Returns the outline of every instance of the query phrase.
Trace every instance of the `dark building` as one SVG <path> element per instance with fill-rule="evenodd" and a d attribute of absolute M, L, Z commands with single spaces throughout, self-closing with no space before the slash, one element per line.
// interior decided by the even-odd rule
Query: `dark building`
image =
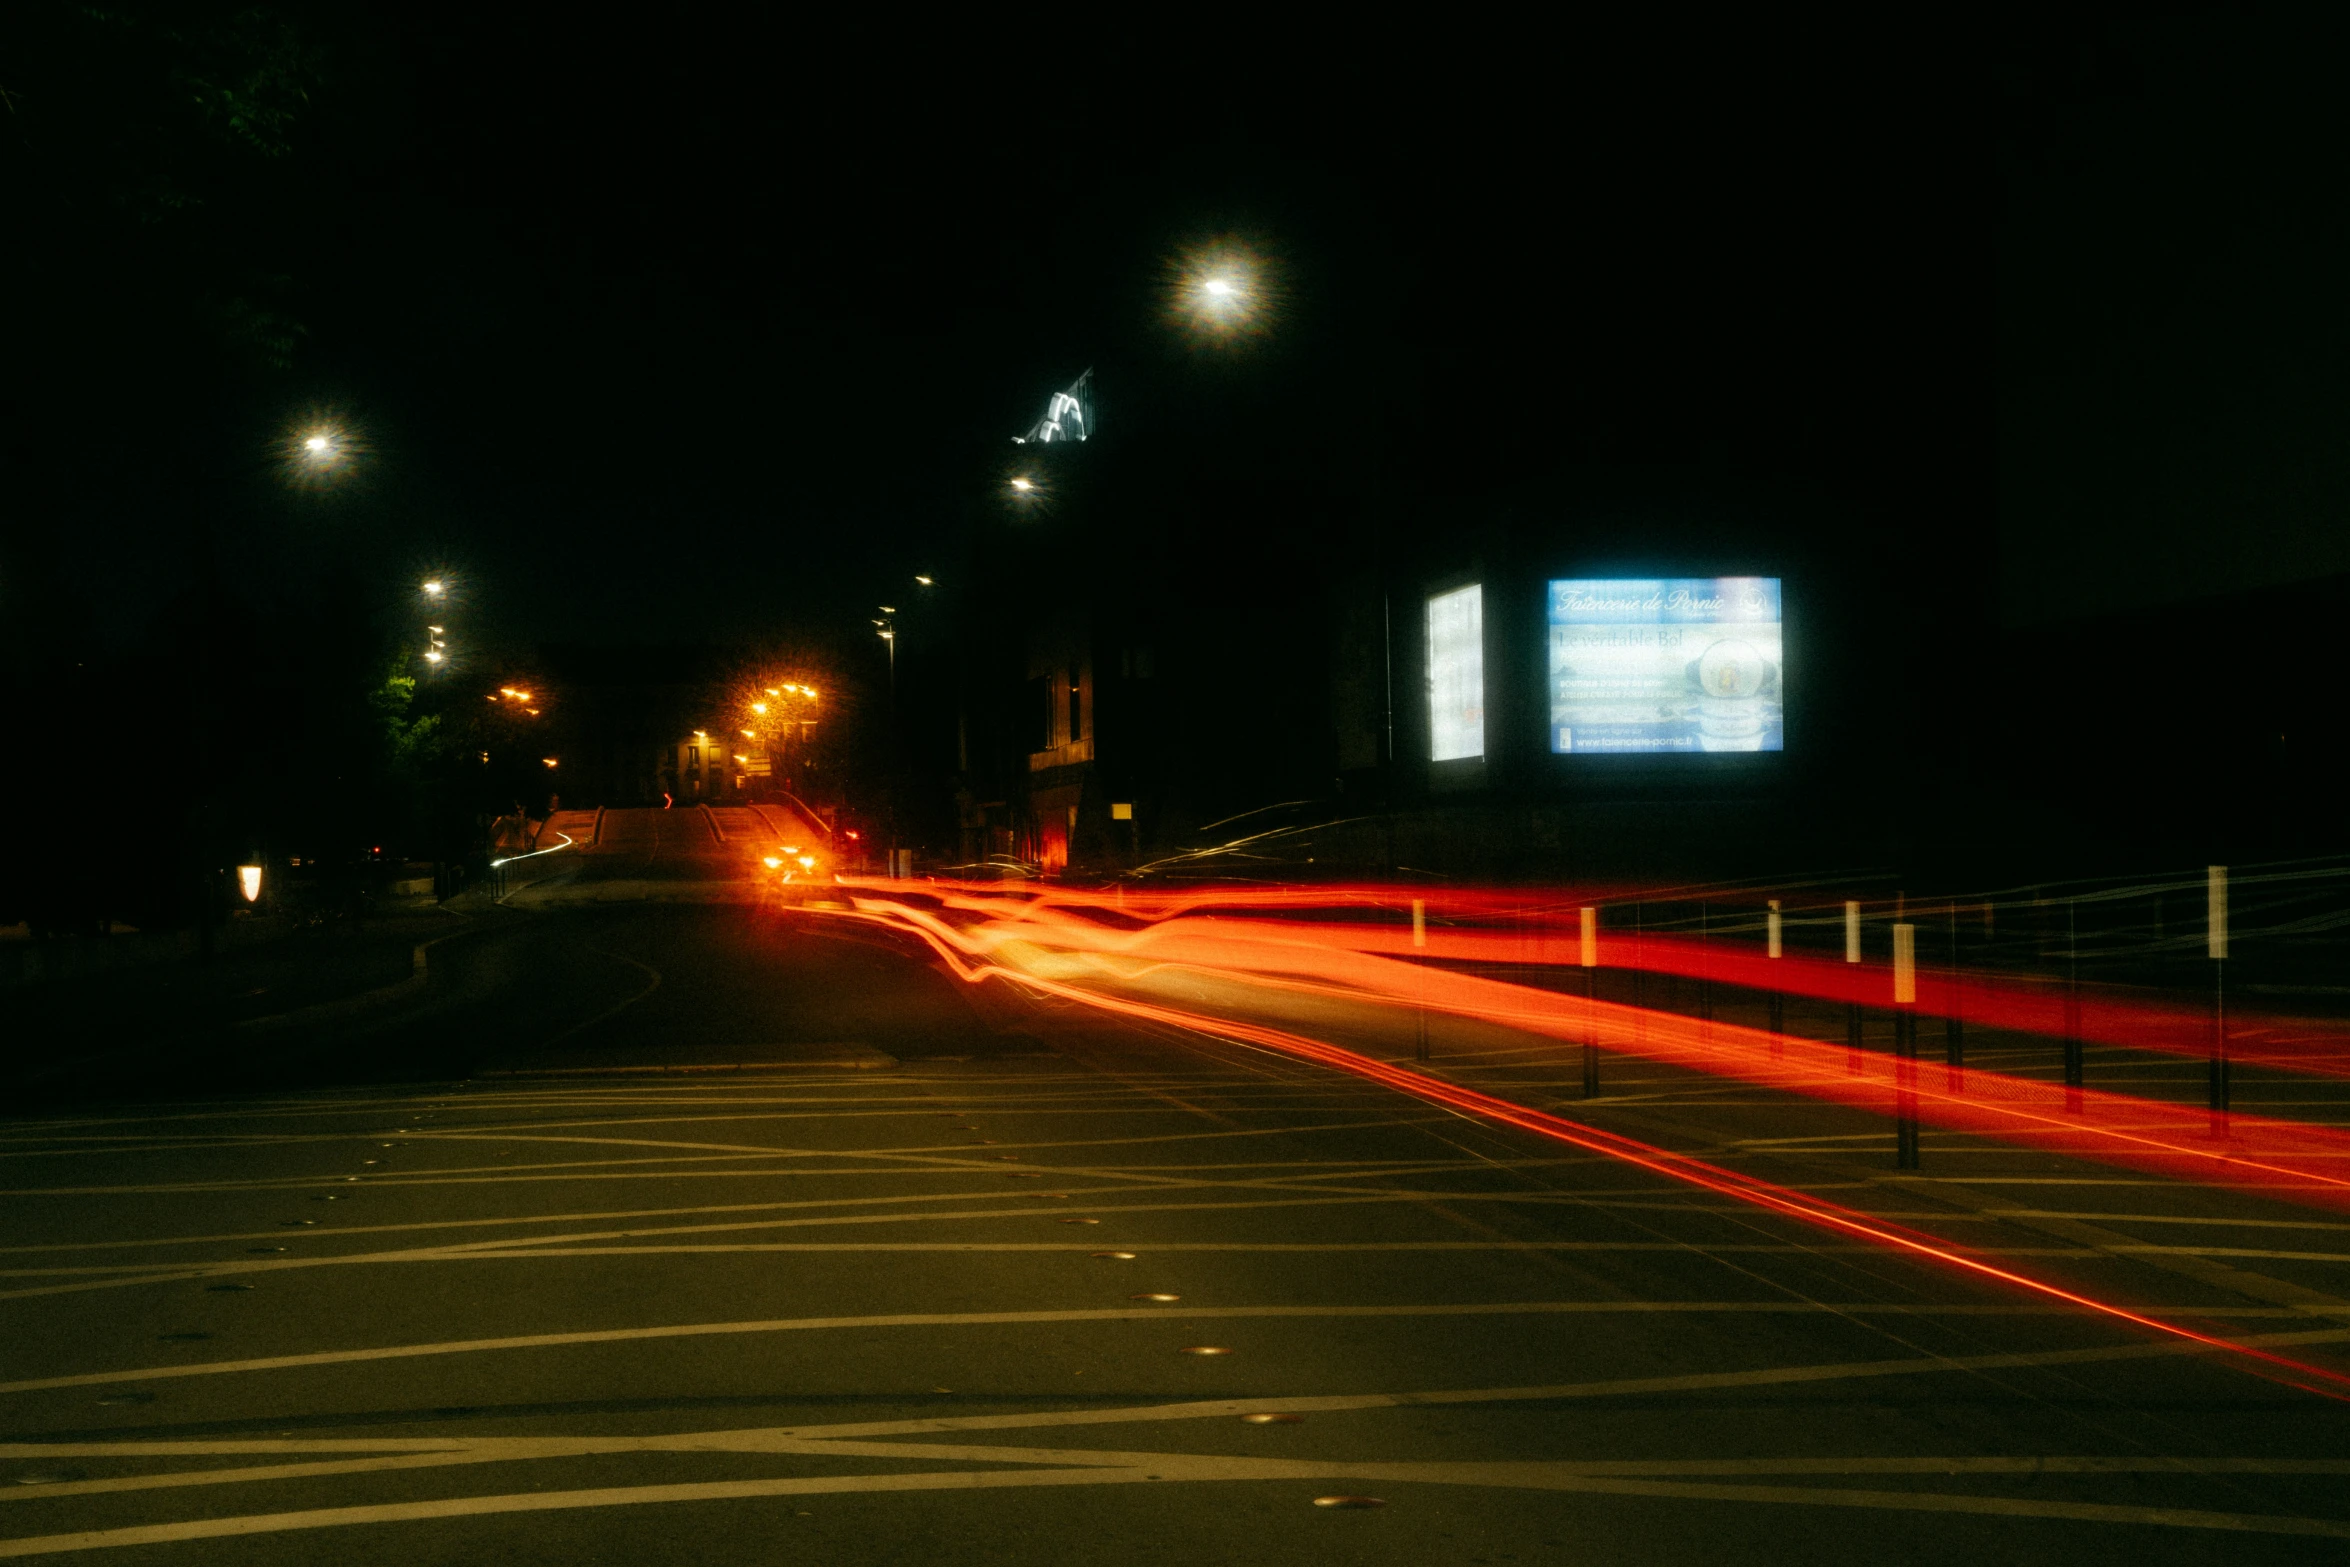
<path fill-rule="evenodd" d="M 1968 657 L 1994 616 L 1990 553 L 1921 504 L 1906 526 L 1880 525 L 1852 505 L 1706 467 L 1570 468 L 1508 494 L 1399 496 L 1361 472 L 1310 466 L 1273 431 L 1241 431 L 1210 447 L 1183 433 L 1107 430 L 1088 417 L 1089 439 L 1009 443 L 975 512 L 956 717 L 960 856 L 1104 870 L 1243 840 L 1283 876 L 1414 870 L 1511 878 L 1706 864 L 1716 871 L 1900 858 L 1963 790 Z M 1767 613 L 1699 605 L 1660 629 L 1594 591 L 1642 583 L 1661 595 L 1723 583 L 1767 597 Z M 1570 584 L 1590 602 L 1562 608 Z"/>

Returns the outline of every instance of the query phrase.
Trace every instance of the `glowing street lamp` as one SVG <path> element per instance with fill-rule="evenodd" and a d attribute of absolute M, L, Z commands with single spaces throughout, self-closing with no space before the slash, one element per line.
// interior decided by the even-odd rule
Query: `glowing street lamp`
<path fill-rule="evenodd" d="M 436 579 L 422 582 L 422 590 L 425 594 L 436 597 L 442 595 L 445 589 L 445 583 Z"/>
<path fill-rule="evenodd" d="M 290 481 L 300 486 L 322 486 L 343 476 L 365 450 L 365 443 L 349 428 L 328 419 L 288 433 L 275 452 Z"/>
<path fill-rule="evenodd" d="M 1223 341 L 1262 331 L 1269 324 L 1275 302 L 1266 264 L 1253 250 L 1234 241 L 1218 241 L 1177 259 L 1172 269 L 1169 309 L 1179 325 L 1196 338 Z"/>
<path fill-rule="evenodd" d="M 237 867 L 238 887 L 246 903 L 257 903 L 263 884 L 263 867 L 258 864 L 244 864 Z"/>
<path fill-rule="evenodd" d="M 1249 292 L 1242 283 L 1229 276 L 1213 275 L 1200 278 L 1188 289 L 1190 310 L 1195 322 L 1208 330 L 1219 334 L 1229 332 L 1248 315 L 1250 300 Z"/>

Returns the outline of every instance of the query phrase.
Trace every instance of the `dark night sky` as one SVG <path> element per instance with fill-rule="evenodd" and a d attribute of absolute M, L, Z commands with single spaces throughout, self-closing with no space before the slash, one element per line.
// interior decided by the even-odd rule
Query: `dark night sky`
<path fill-rule="evenodd" d="M 855 617 L 909 572 L 945 561 L 976 482 L 1052 389 L 1094 364 L 1107 427 L 1220 442 L 1238 424 L 1278 430 L 1298 461 L 1463 517 L 1591 460 L 1720 466 L 1826 496 L 1865 533 L 1919 519 L 2003 550 L 2009 611 L 2027 617 L 2350 567 L 2342 510 L 2350 231 L 2331 196 L 2350 169 L 2338 36 L 2220 14 L 1951 36 L 1784 27 L 1293 43 L 1269 35 L 1182 50 L 1153 30 L 1074 47 L 980 33 L 914 41 L 703 18 L 632 25 L 342 5 L 187 12 L 106 26 L 65 5 L 9 8 L 5 169 L 23 221 L 6 256 L 8 380 L 0 462 L 22 530 L 0 563 L 16 614 L 125 643 L 187 579 L 197 512 L 243 592 L 298 600 L 340 576 L 389 585 L 432 567 L 464 576 L 483 638 L 730 636 Z M 1240 355 L 1197 353 L 1160 316 L 1165 269 L 1187 246 L 1228 234 L 1263 247 L 1288 294 L 1278 329 Z M 234 471 L 311 408 L 344 412 L 377 446 L 351 493 L 297 503 Z M 201 95 L 211 82 L 251 89 L 254 64 L 286 67 L 288 116 L 256 139 Z"/>
<path fill-rule="evenodd" d="M 9 460 L 51 517 L 55 570 L 118 635 L 183 578 L 190 487 L 309 407 L 344 410 L 375 443 L 365 483 L 321 505 L 257 493 L 219 536 L 248 591 L 300 595 L 337 568 L 387 582 L 445 565 L 473 585 L 473 612 L 495 638 L 724 636 L 845 615 L 945 555 L 976 476 L 1075 371 L 1098 365 L 1105 426 L 1140 420 L 1212 440 L 1235 421 L 1280 427 L 1306 460 L 1344 469 L 1378 453 L 1378 482 L 1463 510 L 1591 454 L 1721 462 L 1874 492 L 1920 446 L 1983 448 L 1980 200 L 1950 61 L 1909 41 L 1794 33 L 1557 37 L 1532 53 L 1503 39 L 1292 48 L 1268 38 L 1179 54 L 1155 31 L 1079 51 L 971 38 L 920 45 L 704 21 L 642 22 L 629 31 L 340 6 L 288 15 L 314 76 L 281 158 L 205 152 L 201 210 L 139 225 L 102 202 L 69 203 L 55 248 L 31 264 L 84 321 L 38 343 L 60 364 L 21 404 Z M 1241 356 L 1200 355 L 1160 319 L 1163 274 L 1188 243 L 1244 235 L 1272 257 L 1288 295 L 1279 329 Z M 54 185 L 137 183 L 138 156 L 58 150 L 74 92 L 113 92 L 163 140 L 192 137 L 186 117 L 61 22 L 69 69 L 13 85 L 28 123 L 17 166 Z M 196 294 L 182 244 L 233 293 L 255 294 L 303 329 L 282 368 L 164 348 L 115 319 L 122 299 L 173 331 Z"/>
<path fill-rule="evenodd" d="M 1505 514 L 1539 533 L 1586 495 L 1748 496 L 1820 587 L 1822 656 L 1849 678 L 1847 748 L 1874 744 L 1876 714 L 2071 712 L 2028 624 L 2239 590 L 2223 642 L 2253 650 L 2279 609 L 2256 590 L 2350 571 L 2349 113 L 2341 29 L 2224 13 L 2016 23 L 1999 32 L 1722 21 L 1497 35 L 1173 36 L 1162 26 L 875 32 L 649 12 L 618 28 L 576 13 L 439 14 L 378 3 L 90 10 L 59 4 L 0 7 L 0 169 L 13 222 L 0 262 L 0 642 L 22 691 L 134 679 L 238 649 L 263 671 L 244 709 L 333 704 L 414 635 L 422 575 L 462 582 L 454 635 L 470 656 L 524 670 L 539 643 L 795 642 L 876 652 L 865 618 L 920 571 L 950 572 L 994 475 L 1052 390 L 1095 366 L 1105 442 L 1146 436 L 1152 462 L 1198 452 L 1185 495 L 1304 496 L 1327 550 L 1262 548 L 1264 504 L 1198 530 L 1199 577 L 1263 604 L 1310 604 L 1379 520 L 1459 543 Z M 1166 275 L 1188 247 L 1233 235 L 1258 247 L 1282 290 L 1275 327 L 1240 351 L 1201 351 L 1164 319 Z M 316 409 L 340 414 L 374 446 L 350 485 L 291 494 L 261 464 L 272 440 Z M 1624 559 L 1670 555 L 1672 524 L 1623 508 Z M 2271 674 L 2210 650 L 2221 687 Z"/>
<path fill-rule="evenodd" d="M 2164 602 L 2350 570 L 2350 212 L 2350 102 L 2340 89 L 2350 32 L 2321 13 L 2295 20 L 2216 13 L 2164 17 L 2021 41 L 1999 61 L 2002 198 L 1999 284 L 2000 508 L 2009 607 L 2024 619 Z"/>

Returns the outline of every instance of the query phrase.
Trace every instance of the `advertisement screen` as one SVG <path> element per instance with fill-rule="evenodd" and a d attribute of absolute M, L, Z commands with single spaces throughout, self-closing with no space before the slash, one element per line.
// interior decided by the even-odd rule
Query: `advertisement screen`
<path fill-rule="evenodd" d="M 1550 748 L 1556 754 L 1630 754 L 1781 751 L 1785 746 L 1780 578 L 1553 580 L 1548 585 Z"/>
<path fill-rule="evenodd" d="M 1484 754 L 1481 586 L 1472 585 L 1427 599 L 1427 640 L 1431 727 L 1431 761 L 1479 758 Z"/>

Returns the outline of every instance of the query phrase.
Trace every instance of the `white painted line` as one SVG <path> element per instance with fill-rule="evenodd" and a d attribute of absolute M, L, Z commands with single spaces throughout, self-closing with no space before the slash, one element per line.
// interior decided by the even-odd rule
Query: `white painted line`
<path fill-rule="evenodd" d="M 626 1505 L 852 1492 L 989 1489 L 1015 1485 L 1054 1485 L 1115 1482 L 1142 1477 L 1107 1468 L 1001 1472 L 977 1471 L 699 1483 L 453 1499 L 211 1519 L 0 1541 L 0 1557 L 16 1557 L 363 1524 Z"/>
<path fill-rule="evenodd" d="M 1360 1463 L 1169 1454 L 1103 1455 L 1084 1467 L 879 1474 L 729 1481 L 507 1494 L 206 1519 L 0 1541 L 0 1558 L 334 1527 L 600 1507 L 829 1494 L 972 1490 L 1060 1485 L 1349 1479 L 1568 1491 L 1661 1499 L 1837 1507 L 2350 1539 L 2350 1521 L 1911 1491 L 1874 1491 L 1806 1486 L 1707 1485 L 1600 1474 L 1570 1463 Z M 984 1461 L 1018 1461 L 1019 1453 L 988 1454 Z"/>
<path fill-rule="evenodd" d="M 1622 1309 L 1615 1302 L 1507 1302 L 1397 1306 L 1124 1308 L 769 1319 L 615 1329 L 414 1344 L 27 1379 L 0 1383 L 0 1394 L 460 1354 L 714 1336 L 810 1331 L 1124 1321 L 1129 1320 L 1354 1319 L 1586 1314 Z M 2231 1346 L 2193 1341 L 2157 1341 L 2120 1348 L 1873 1363 L 1886 1368 L 1873 1374 L 2070 1363 L 2143 1355 L 2219 1353 Z M 1759 1371 L 1644 1380 L 1636 1384 L 1600 1384 L 1596 1387 L 1655 1390 L 1816 1380 L 1818 1368 L 1766 1368 Z M 2350 1341 L 2350 1329 L 2330 1328 L 2305 1332 L 2251 1336 L 2235 1342 L 2253 1347 Z M 1840 1375 L 1861 1374 L 1846 1366 Z"/>

